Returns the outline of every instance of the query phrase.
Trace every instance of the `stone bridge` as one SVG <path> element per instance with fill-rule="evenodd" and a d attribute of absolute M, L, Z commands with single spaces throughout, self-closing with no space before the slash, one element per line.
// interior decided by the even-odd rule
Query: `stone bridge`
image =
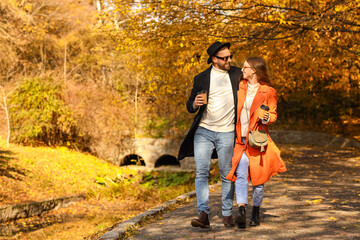
<path fill-rule="evenodd" d="M 167 165 L 176 165 L 182 168 L 187 169 L 193 169 L 195 166 L 193 162 L 193 158 L 184 159 L 185 161 L 178 162 L 177 157 L 178 153 L 182 140 L 170 139 L 141 138 L 135 138 L 137 139 L 132 139 L 127 142 L 127 146 L 119 155 L 117 165 L 128 165 L 132 164 L 138 160 L 138 164 L 144 165 L 148 168 L 154 168 Z"/>
<path fill-rule="evenodd" d="M 179 162 L 176 159 L 182 139 L 177 140 L 145 138 L 128 139 L 126 144 L 117 154 L 116 161 L 111 161 L 115 164 L 120 165 L 125 165 L 134 164 L 137 158 L 139 164 L 144 165 L 148 168 L 154 168 L 166 165 L 176 165 L 184 169 L 195 169 L 195 164 L 193 158 L 186 158 Z M 336 147 L 347 147 L 360 149 L 360 142 L 342 137 L 337 137 L 322 133 L 316 132 L 288 131 L 289 130 L 271 130 L 270 135 L 276 144 L 291 144 L 310 145 Z"/>

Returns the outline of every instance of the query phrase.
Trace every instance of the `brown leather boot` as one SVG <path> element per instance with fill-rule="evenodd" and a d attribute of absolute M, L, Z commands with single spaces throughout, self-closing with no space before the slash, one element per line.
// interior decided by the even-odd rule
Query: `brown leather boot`
<path fill-rule="evenodd" d="M 233 220 L 232 216 L 224 216 L 223 219 L 224 226 L 228 228 L 236 226 L 235 225 L 235 224 Z"/>
<path fill-rule="evenodd" d="M 192 219 L 191 221 L 191 225 L 194 227 L 206 228 L 210 228 L 210 223 L 208 219 L 208 214 L 206 212 L 202 211 L 201 211 L 198 219 Z"/>

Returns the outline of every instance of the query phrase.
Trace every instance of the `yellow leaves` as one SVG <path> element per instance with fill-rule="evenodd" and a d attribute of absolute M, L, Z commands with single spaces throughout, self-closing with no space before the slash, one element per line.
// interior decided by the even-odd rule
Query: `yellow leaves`
<path fill-rule="evenodd" d="M 292 25 L 296 22 L 292 21 L 286 21 L 286 17 L 283 12 L 277 13 L 279 12 L 274 12 L 274 13 L 267 15 L 266 18 L 268 21 L 277 21 L 275 20 L 279 21 L 280 25 L 284 24 L 288 25 Z M 265 25 L 265 23 L 257 23 L 256 25 L 260 26 Z M 243 25 L 246 26 L 246 25 L 247 24 Z"/>
<path fill-rule="evenodd" d="M 330 220 L 337 220 L 333 217 L 330 217 Z"/>
<path fill-rule="evenodd" d="M 324 200 L 320 198 L 312 200 L 306 200 L 305 202 L 309 203 L 310 204 L 319 204 Z"/>
<path fill-rule="evenodd" d="M 310 201 L 313 203 L 320 203 L 324 200 L 320 199 L 316 199 L 314 200 Z"/>
<path fill-rule="evenodd" d="M 318 39 L 320 39 L 320 37 L 318 33 L 316 32 L 314 32 L 315 37 Z"/>
<path fill-rule="evenodd" d="M 349 8 L 347 6 L 343 5 L 338 5 L 336 6 L 335 7 L 335 11 L 338 12 L 342 12 L 347 10 Z"/>
<path fill-rule="evenodd" d="M 29 3 L 24 6 L 24 10 L 29 11 L 27 12 L 31 12 L 33 9 L 33 5 L 30 3 Z"/>

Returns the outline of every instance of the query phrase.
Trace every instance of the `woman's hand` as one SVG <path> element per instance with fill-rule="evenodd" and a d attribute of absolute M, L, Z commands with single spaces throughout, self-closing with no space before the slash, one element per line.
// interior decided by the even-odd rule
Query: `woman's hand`
<path fill-rule="evenodd" d="M 265 115 L 263 116 L 262 120 L 267 121 L 269 120 L 270 114 L 271 113 L 267 112 L 263 114 Z"/>
<path fill-rule="evenodd" d="M 267 124 L 269 122 L 270 118 L 270 113 L 269 112 L 265 112 L 262 118 L 259 117 L 259 119 L 260 119 L 262 124 Z"/>

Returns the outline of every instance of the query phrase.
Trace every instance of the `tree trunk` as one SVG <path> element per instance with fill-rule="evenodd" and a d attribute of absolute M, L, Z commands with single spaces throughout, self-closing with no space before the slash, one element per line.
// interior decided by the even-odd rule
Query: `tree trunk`
<path fill-rule="evenodd" d="M 138 137 L 137 136 L 137 131 L 138 115 L 138 85 L 139 79 L 139 75 L 137 72 L 136 77 L 136 82 L 135 97 L 134 102 L 135 100 L 135 108 L 134 125 L 134 138 Z"/>
<path fill-rule="evenodd" d="M 99 16 L 100 16 L 102 11 L 102 2 L 99 0 L 93 0 L 93 4 L 95 5 Z M 99 17 L 99 22 L 101 25 L 102 21 L 101 18 Z"/>
<path fill-rule="evenodd" d="M 67 64 L 66 66 L 67 60 L 67 43 L 65 43 L 64 50 L 64 82 L 66 86 L 67 78 Z"/>
<path fill-rule="evenodd" d="M 0 85 L 3 96 L 3 103 L 0 104 L 3 109 L 4 109 L 6 118 L 7 126 L 7 137 L 6 141 L 7 145 L 7 148 L 9 148 L 10 140 L 10 133 L 11 135 L 10 126 L 10 122 L 8 109 L 7 104 L 7 97 L 4 90 L 2 86 L 1 87 Z"/>
<path fill-rule="evenodd" d="M 10 140 L 10 133 L 11 135 L 10 128 L 10 123 L 8 110 L 6 102 L 6 96 L 4 96 L 4 102 L 5 106 L 4 104 L 5 107 L 4 108 L 6 116 L 7 126 L 7 137 L 6 141 L 7 145 L 7 148 L 9 148 Z"/>

